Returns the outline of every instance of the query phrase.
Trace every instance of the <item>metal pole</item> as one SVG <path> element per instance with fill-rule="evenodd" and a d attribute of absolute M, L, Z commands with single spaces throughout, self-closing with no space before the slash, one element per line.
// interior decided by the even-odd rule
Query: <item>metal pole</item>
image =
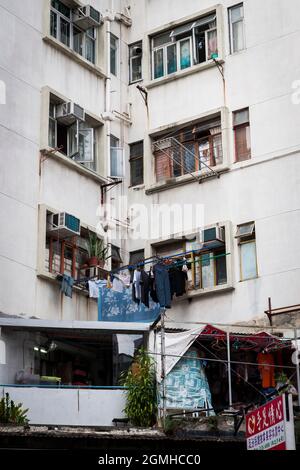
<path fill-rule="evenodd" d="M 166 370 L 165 365 L 165 308 L 163 308 L 161 314 L 161 376 L 162 402 L 163 406 L 162 407 L 162 418 L 163 428 L 165 428 L 166 412 L 166 395 L 165 374 Z"/>
<path fill-rule="evenodd" d="M 298 405 L 300 408 L 300 380 L 299 361 L 299 354 L 297 329 L 294 329 L 295 346 L 296 352 L 296 366 L 297 382 L 298 400 Z"/>
<path fill-rule="evenodd" d="M 229 409 L 233 408 L 232 407 L 232 390 L 231 375 L 231 371 L 230 352 L 230 335 L 229 328 L 228 328 L 226 333 L 227 337 L 227 361 L 228 377 L 228 381 L 229 399 Z"/>

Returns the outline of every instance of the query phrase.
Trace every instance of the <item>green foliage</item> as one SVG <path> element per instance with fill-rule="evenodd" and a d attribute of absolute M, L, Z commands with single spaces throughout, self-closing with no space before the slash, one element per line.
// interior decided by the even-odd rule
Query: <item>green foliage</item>
<path fill-rule="evenodd" d="M 141 348 L 136 355 L 133 363 L 129 370 L 122 373 L 121 378 L 121 384 L 127 388 L 127 393 L 126 406 L 124 410 L 133 425 L 137 426 L 148 427 L 152 426 L 156 421 L 157 402 L 156 387 L 154 363 L 144 348 Z"/>
<path fill-rule="evenodd" d="M 89 231 L 88 233 L 87 248 L 88 254 L 90 258 L 95 257 L 102 260 L 106 260 L 107 258 L 108 251 L 108 247 L 104 245 L 104 241 L 98 237 L 96 233 L 92 232 Z"/>
<path fill-rule="evenodd" d="M 10 398 L 9 393 L 6 393 L 0 401 L 0 424 L 12 424 L 23 425 L 28 423 L 27 415 L 28 409 L 24 410 L 20 402 L 17 406 Z"/>

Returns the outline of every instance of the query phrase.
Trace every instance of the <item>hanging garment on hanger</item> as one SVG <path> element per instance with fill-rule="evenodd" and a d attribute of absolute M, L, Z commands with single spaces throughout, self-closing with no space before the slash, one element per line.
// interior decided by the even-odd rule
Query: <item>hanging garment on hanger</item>
<path fill-rule="evenodd" d="M 149 277 L 149 281 L 150 295 L 154 303 L 159 303 L 156 290 L 155 283 L 155 279 L 154 274 L 152 268 L 150 270 Z"/>
<path fill-rule="evenodd" d="M 124 287 L 125 287 L 123 282 L 116 276 L 115 275 L 112 284 L 112 289 L 117 292 L 123 293 Z"/>
<path fill-rule="evenodd" d="M 140 303 L 141 299 L 141 271 L 137 270 L 134 270 L 132 288 L 132 297 L 134 302 L 139 303 Z"/>
<path fill-rule="evenodd" d="M 103 280 L 90 280 L 88 281 L 89 291 L 89 297 L 98 299 L 99 297 L 99 288 L 105 286 L 107 286 L 107 281 Z"/>
<path fill-rule="evenodd" d="M 60 281 L 61 282 L 60 287 L 60 291 L 65 294 L 65 296 L 72 298 L 72 292 L 73 286 L 75 281 L 74 278 L 66 274 L 62 274 L 64 275 L 60 275 L 57 277 Z"/>
<path fill-rule="evenodd" d="M 182 271 L 181 267 L 178 267 L 174 266 L 169 269 L 169 275 L 171 292 L 171 296 L 172 298 L 175 293 L 176 297 L 183 296 L 186 292 L 186 283 L 188 276 L 187 277 L 187 272 L 183 271 Z"/>
<path fill-rule="evenodd" d="M 141 273 L 141 301 L 145 306 L 149 308 L 149 300 L 150 284 L 150 280 L 148 274 L 142 268 Z"/>
<path fill-rule="evenodd" d="M 171 293 L 169 277 L 168 268 L 165 264 L 161 263 L 154 265 L 153 270 L 155 278 L 155 287 L 158 300 L 161 307 L 166 308 L 171 308 Z"/>
<path fill-rule="evenodd" d="M 274 363 L 274 358 L 272 354 L 270 353 L 262 353 L 262 352 L 258 354 L 257 358 L 258 366 L 260 373 L 262 381 L 262 388 L 266 388 L 275 387 Z"/>

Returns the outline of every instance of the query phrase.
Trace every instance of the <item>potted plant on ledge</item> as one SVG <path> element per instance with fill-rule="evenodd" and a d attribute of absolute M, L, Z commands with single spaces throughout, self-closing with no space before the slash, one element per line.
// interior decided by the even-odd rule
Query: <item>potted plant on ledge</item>
<path fill-rule="evenodd" d="M 87 244 L 88 258 L 88 265 L 91 267 L 98 266 L 103 267 L 107 258 L 108 251 L 108 247 L 104 245 L 104 240 L 98 237 L 96 233 L 89 231 L 88 236 Z"/>

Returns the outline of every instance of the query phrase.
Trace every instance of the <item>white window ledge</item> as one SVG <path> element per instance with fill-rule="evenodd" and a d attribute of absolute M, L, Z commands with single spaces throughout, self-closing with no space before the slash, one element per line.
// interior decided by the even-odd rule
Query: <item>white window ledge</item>
<path fill-rule="evenodd" d="M 174 300 L 180 302 L 180 301 L 192 299 L 196 297 L 210 295 L 220 294 L 228 292 L 235 290 L 234 289 L 233 285 L 229 284 L 222 284 L 224 285 L 220 285 L 202 289 L 195 289 L 188 291 L 188 293 L 183 296 L 179 297 L 174 297 L 173 301 Z"/>
<path fill-rule="evenodd" d="M 177 187 L 183 185 L 192 183 L 196 183 L 195 178 L 190 174 L 186 174 L 178 177 L 170 177 L 170 178 L 154 184 L 146 188 L 146 194 L 149 195 L 153 193 L 163 191 Z M 219 175 L 228 171 L 229 171 L 229 167 L 224 165 L 219 165 L 216 167 L 211 168 Z M 216 178 L 216 175 L 212 173 L 211 175 L 207 175 L 204 179 L 200 179 L 198 184 L 202 184 L 206 181 L 211 179 Z M 198 172 L 195 172 L 194 175 L 196 178 L 200 176 Z"/>
<path fill-rule="evenodd" d="M 216 66 L 215 62 L 211 59 L 207 61 L 187 68 L 165 76 L 160 78 L 154 79 L 144 85 L 148 89 L 179 79 L 179 78 L 187 76 Z M 218 57 L 218 61 L 220 64 L 225 63 L 223 62 L 225 61 Z"/>
<path fill-rule="evenodd" d="M 106 178 L 95 172 L 85 167 L 81 164 L 74 161 L 70 158 L 58 151 L 55 151 L 49 147 L 45 149 L 41 149 L 41 153 L 47 158 L 52 158 L 64 165 L 78 172 L 87 177 L 92 179 L 97 182 L 101 184 L 106 184 L 107 182 Z"/>
<path fill-rule="evenodd" d="M 52 36 L 47 35 L 42 38 L 46 43 L 51 45 L 79 64 L 81 65 L 98 76 L 102 78 L 108 78 L 107 76 L 101 68 L 95 65 L 91 62 L 82 57 L 82 56 L 74 51 L 69 47 L 65 45 Z"/>

